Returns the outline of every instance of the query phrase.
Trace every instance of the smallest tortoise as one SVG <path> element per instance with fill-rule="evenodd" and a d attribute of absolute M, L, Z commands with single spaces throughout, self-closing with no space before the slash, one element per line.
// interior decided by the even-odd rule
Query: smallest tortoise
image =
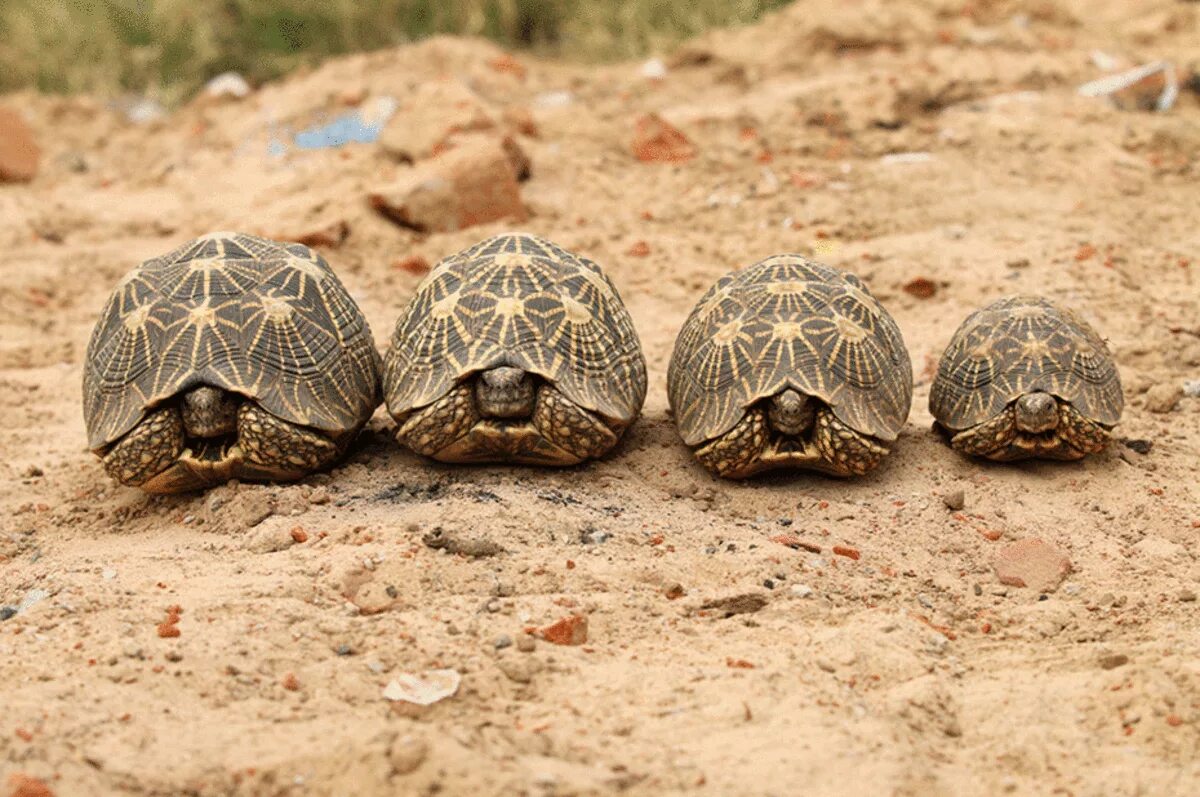
<path fill-rule="evenodd" d="M 93 332 L 87 351 L 83 381 L 84 412 L 90 444 L 108 473 L 118 481 L 157 494 L 198 489 L 234 478 L 254 480 L 290 480 L 330 464 L 345 451 L 380 401 L 380 359 L 365 319 L 325 260 L 309 248 L 237 233 L 212 233 L 148 261 L 126 275 L 113 292 Z"/>
<path fill-rule="evenodd" d="M 936 420 L 935 425 L 952 447 L 964 453 L 1005 461 L 1037 457 L 1072 461 L 1104 449 L 1124 406 L 1119 376 L 1104 341 L 1086 322 L 1070 310 L 1039 296 L 1006 297 L 972 313 L 956 331 L 942 357 L 930 397 L 930 410 Z"/>

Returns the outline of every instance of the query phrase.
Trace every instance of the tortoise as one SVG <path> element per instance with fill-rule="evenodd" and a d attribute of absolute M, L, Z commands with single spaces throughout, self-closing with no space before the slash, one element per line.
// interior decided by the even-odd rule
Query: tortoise
<path fill-rule="evenodd" d="M 1005 297 L 971 313 L 954 334 L 941 359 L 928 401 L 935 428 L 955 450 L 1004 462 L 1034 457 L 1072 461 L 1104 449 L 1124 407 L 1120 378 L 1104 341 L 1076 312 L 1042 297 L 1025 295 Z"/>
<path fill-rule="evenodd" d="M 398 423 L 397 440 L 417 453 L 451 463 L 503 462 L 563 466 L 598 457 L 610 450 L 640 413 L 647 387 L 645 360 L 632 321 L 613 284 L 597 264 L 538 236 L 514 232 L 489 238 L 439 262 L 421 284 L 397 320 L 384 371 L 384 393 L 388 411 Z"/>
<path fill-rule="evenodd" d="M 693 309 L 678 336 L 668 369 L 668 395 L 679 433 L 701 463 L 720 477 L 741 478 L 774 468 L 807 468 L 838 476 L 861 475 L 873 469 L 889 451 L 908 415 L 913 389 L 912 366 L 897 324 L 857 276 L 813 261 L 797 254 L 780 254 L 721 277 Z"/>
<path fill-rule="evenodd" d="M 89 444 L 115 480 L 154 493 L 184 492 L 236 478 L 252 480 L 292 480 L 331 463 L 343 453 L 380 402 L 381 361 L 365 318 L 325 260 L 306 246 L 217 231 L 145 262 L 124 276 L 112 294 L 91 336 L 83 376 L 83 404 Z"/>

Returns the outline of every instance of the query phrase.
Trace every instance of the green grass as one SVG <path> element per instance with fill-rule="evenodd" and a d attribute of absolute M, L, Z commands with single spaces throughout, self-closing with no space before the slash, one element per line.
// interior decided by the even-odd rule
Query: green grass
<path fill-rule="evenodd" d="M 255 83 L 274 78 L 301 64 L 314 63 L 330 55 L 388 47 L 444 32 L 484 36 L 508 47 L 581 60 L 616 60 L 661 51 L 708 28 L 751 21 L 788 0 L 0 0 L 0 92 L 31 86 L 47 92 L 144 92 L 171 103 L 188 96 L 209 78 L 226 70 L 236 70 Z"/>

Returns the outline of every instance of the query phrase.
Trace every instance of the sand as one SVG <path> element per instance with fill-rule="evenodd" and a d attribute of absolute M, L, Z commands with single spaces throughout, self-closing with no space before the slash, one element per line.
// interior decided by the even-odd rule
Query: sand
<path fill-rule="evenodd" d="M 590 68 L 503 54 L 483 41 L 448 39 L 333 61 L 237 100 L 200 100 L 150 125 L 133 125 L 96 98 L 3 97 L 30 121 L 44 157 L 32 184 L 0 187 L 0 441 L 0 606 L 45 596 L 0 624 L 0 777 L 15 794 L 41 781 L 55 794 L 862 794 L 1195 794 L 1200 789 L 1199 398 L 1177 396 L 1183 382 L 1200 378 L 1200 230 L 1196 223 L 1200 103 L 1188 89 L 1168 114 L 1118 108 L 1075 91 L 1099 75 L 1094 50 L 1129 66 L 1164 58 L 1186 67 L 1200 35 L 1200 4 L 1078 2 L 886 3 L 801 3 L 746 30 L 715 32 L 665 56 L 666 77 L 647 79 L 640 63 Z M 420 277 L 399 265 L 435 260 L 513 225 L 505 221 L 423 236 L 376 214 L 366 196 L 409 170 L 369 144 L 268 155 L 273 128 L 299 129 L 365 98 L 409 95 L 422 83 L 461 80 L 495 119 L 520 119 L 533 177 L 521 186 L 527 228 L 603 263 L 628 305 L 644 345 L 651 384 L 643 416 L 608 459 L 568 470 L 441 466 L 400 450 L 382 408 L 344 464 L 293 485 L 227 485 L 204 494 L 154 499 L 110 482 L 85 444 L 79 390 L 86 340 L 109 291 L 127 269 L 200 233 L 229 228 L 293 237 L 345 223 L 346 241 L 321 248 L 365 311 L 381 350 Z M 869 477 L 845 481 L 802 473 L 723 483 L 700 468 L 677 437 L 667 410 L 664 375 L 676 332 L 699 295 L 723 272 L 789 250 L 859 273 L 899 322 L 917 373 L 913 410 L 891 456 Z M 960 319 L 984 302 L 1020 291 L 1044 293 L 1074 307 L 1109 339 L 1128 397 L 1118 445 L 1081 463 L 990 464 L 961 458 L 931 435 L 927 401 L 933 368 Z M 639 119 L 654 112 L 685 135 L 696 155 L 677 163 L 641 163 L 630 150 Z M 390 682 L 439 668 L 462 676 L 455 694 L 424 708 L 385 698 Z M 996 573 L 1010 544 L 1054 559 L 1032 563 L 1043 593 Z M 566 620 L 549 637 L 583 644 L 561 646 L 526 632 Z"/>

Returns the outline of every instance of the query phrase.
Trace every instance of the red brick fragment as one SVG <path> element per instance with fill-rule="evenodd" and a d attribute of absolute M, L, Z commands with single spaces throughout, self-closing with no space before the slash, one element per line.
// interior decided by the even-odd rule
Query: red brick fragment
<path fill-rule="evenodd" d="M 628 256 L 640 257 L 644 257 L 649 255 L 651 251 L 649 244 L 643 240 L 639 240 L 633 244 L 627 252 Z"/>
<path fill-rule="evenodd" d="M 282 687 L 289 691 L 298 691 L 300 688 L 300 683 L 298 678 L 294 673 L 288 672 L 283 678 L 281 682 Z"/>
<path fill-rule="evenodd" d="M 14 773 L 8 777 L 8 797 L 54 797 L 54 792 L 41 780 L 22 773 Z"/>
<path fill-rule="evenodd" d="M 308 539 L 308 534 L 302 527 L 298 526 L 292 528 L 290 532 L 291 537 L 295 543 L 305 543 Z"/>
<path fill-rule="evenodd" d="M 1040 592 L 1053 592 L 1072 569 L 1070 560 L 1066 553 L 1057 547 L 1036 538 L 1028 538 L 1006 545 L 995 557 L 994 568 L 1001 583 L 1009 586 L 1030 588 Z"/>
<path fill-rule="evenodd" d="M 861 555 L 859 551 L 855 548 L 846 546 L 835 545 L 832 550 L 834 554 L 846 557 L 856 561 L 860 559 Z"/>
<path fill-rule="evenodd" d="M 175 638 L 181 636 L 181 632 L 177 625 L 172 622 L 163 622 L 157 626 L 157 635 L 161 638 Z"/>
<path fill-rule="evenodd" d="M 635 157 L 643 162 L 681 163 L 692 159 L 696 153 L 695 145 L 679 130 L 655 114 L 648 114 L 638 119 L 636 123 L 632 151 Z"/>
<path fill-rule="evenodd" d="M 937 291 L 937 285 L 932 281 L 923 277 L 918 277 L 911 280 L 903 286 L 903 290 L 907 293 L 917 298 L 925 299 L 933 297 Z"/>
<path fill-rule="evenodd" d="M 535 634 L 544 640 L 556 645 L 577 646 L 586 643 L 588 638 L 588 622 L 586 616 L 576 614 L 564 618 L 550 625 L 537 630 Z"/>

